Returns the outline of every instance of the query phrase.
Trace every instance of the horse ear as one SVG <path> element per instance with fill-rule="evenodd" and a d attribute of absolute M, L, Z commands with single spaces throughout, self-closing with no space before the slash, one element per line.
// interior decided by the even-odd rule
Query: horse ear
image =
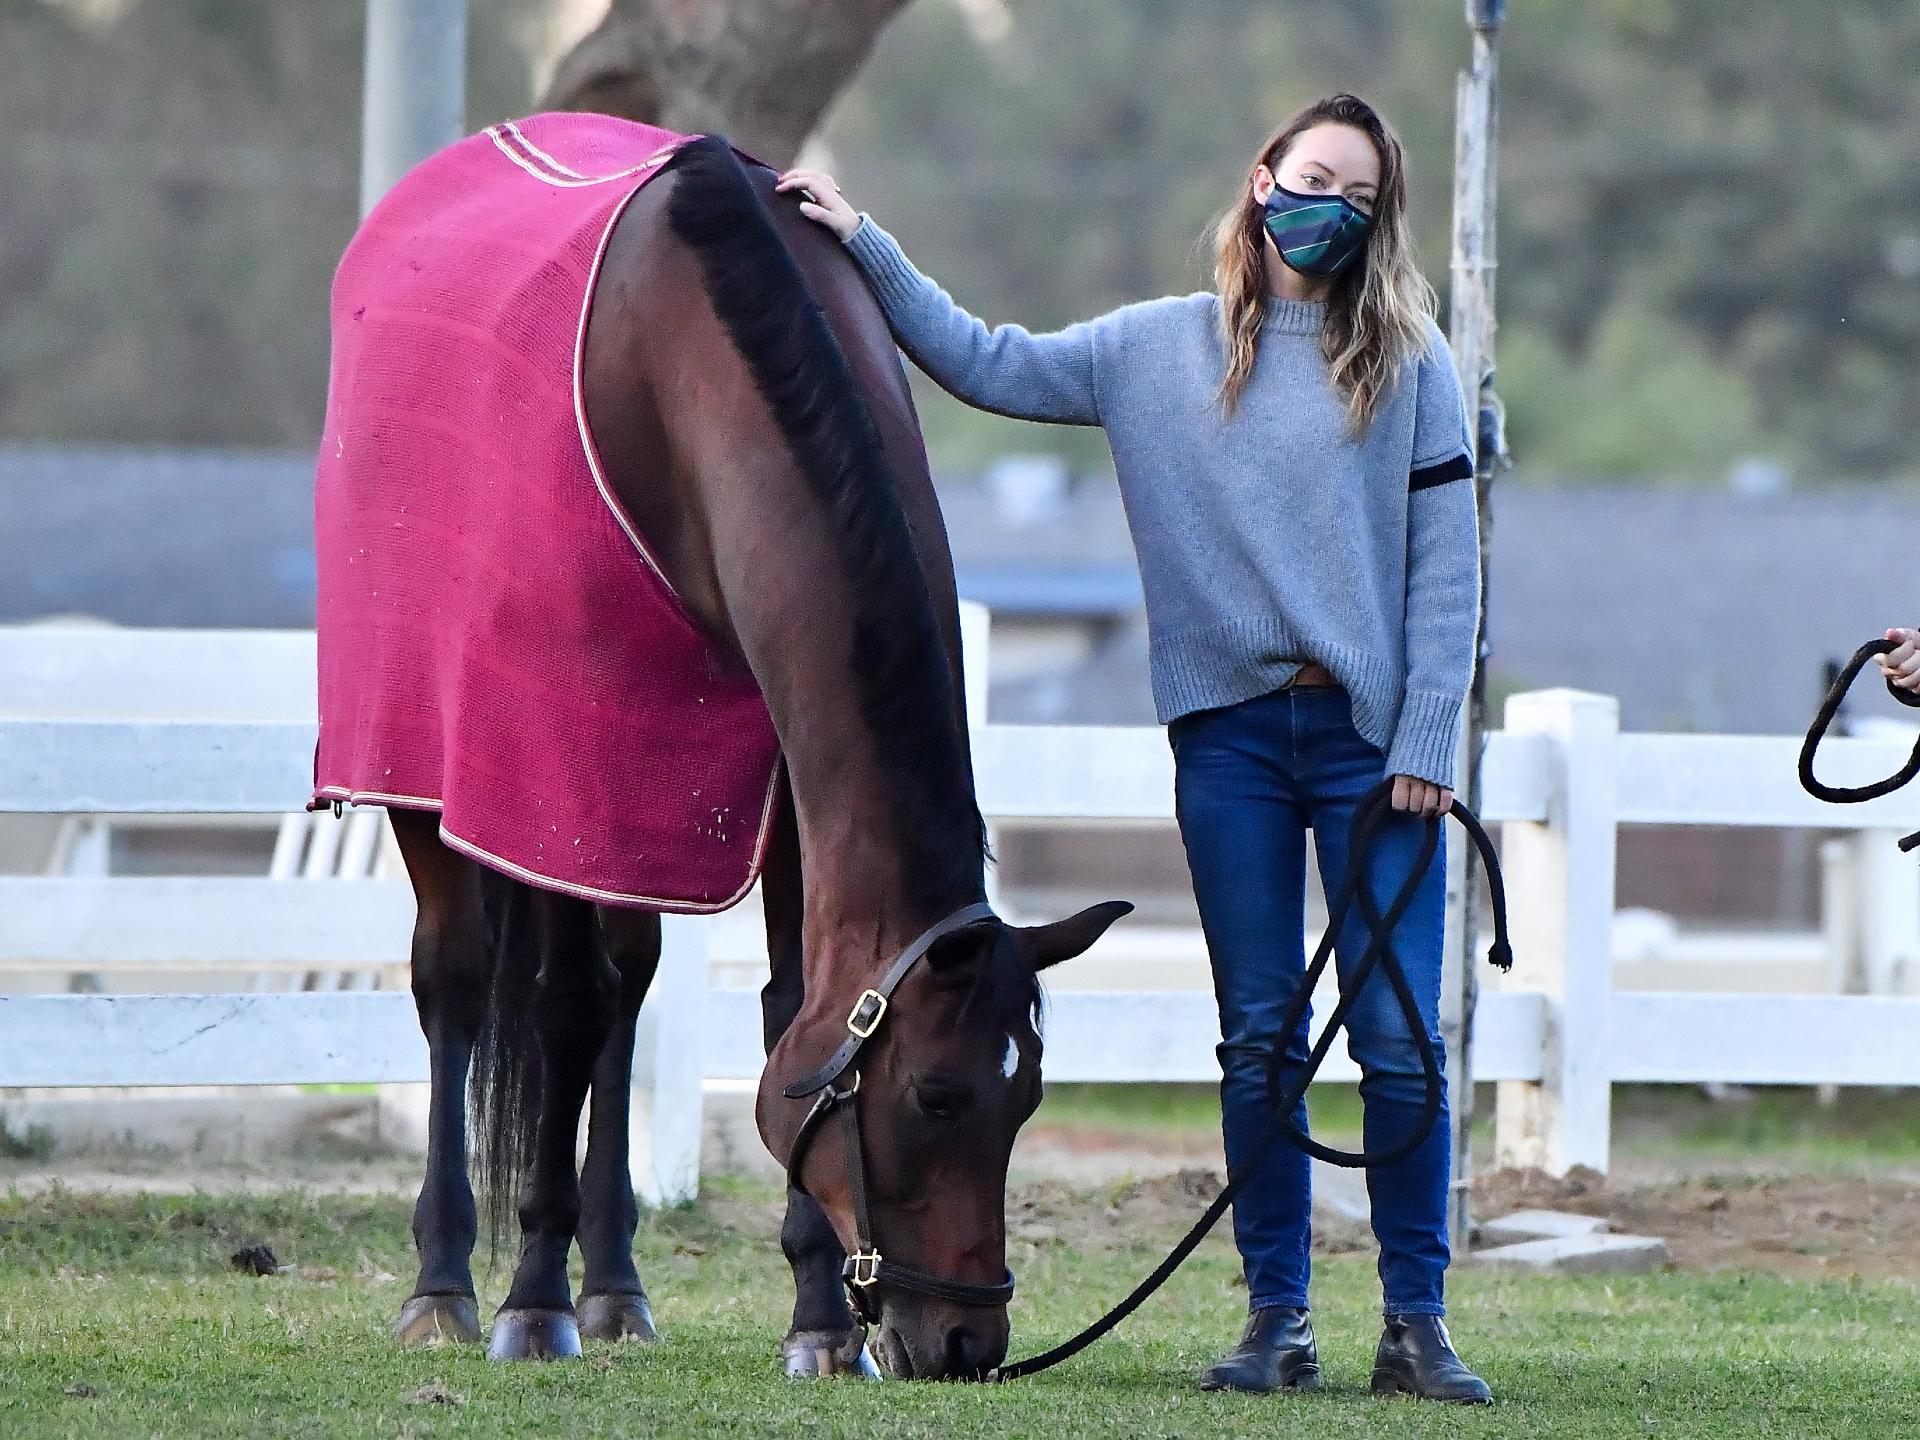
<path fill-rule="evenodd" d="M 1032 968 L 1037 972 L 1080 955 L 1093 945 L 1111 925 L 1135 908 L 1129 901 L 1110 901 L 1095 905 L 1071 917 L 1046 925 L 1016 928 L 1015 933 L 1023 952 Z"/>

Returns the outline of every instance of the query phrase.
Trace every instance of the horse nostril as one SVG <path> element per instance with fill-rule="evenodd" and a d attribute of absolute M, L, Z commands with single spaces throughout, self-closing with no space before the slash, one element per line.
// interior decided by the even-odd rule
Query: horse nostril
<path fill-rule="evenodd" d="M 947 1333 L 945 1349 L 946 1370 L 950 1376 L 964 1378 L 977 1378 L 985 1372 L 990 1363 L 989 1344 L 985 1337 L 964 1326 L 956 1326 Z"/>

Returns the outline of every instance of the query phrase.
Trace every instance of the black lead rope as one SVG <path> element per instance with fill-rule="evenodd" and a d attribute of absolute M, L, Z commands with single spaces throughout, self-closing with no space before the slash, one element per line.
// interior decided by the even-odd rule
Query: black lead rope
<path fill-rule="evenodd" d="M 1816 752 L 1858 675 L 1871 660 L 1896 648 L 1894 641 L 1880 639 L 1861 646 L 1838 675 L 1822 703 L 1800 751 L 1797 770 L 1802 787 L 1815 798 L 1834 803 L 1860 803 L 1890 795 L 1920 775 L 1920 740 L 1899 772 L 1882 780 L 1858 787 L 1829 786 L 1816 778 L 1813 767 Z M 1899 840 L 1898 849 L 1908 853 L 1920 845 L 1920 830 Z M 1902 703 L 1916 703 L 1902 699 Z"/>
<path fill-rule="evenodd" d="M 1116 1328 L 1176 1272 L 1228 1210 L 1243 1178 L 1254 1170 L 1283 1138 L 1320 1159 L 1346 1167 L 1379 1166 L 1408 1155 L 1426 1139 L 1438 1117 L 1444 1082 L 1439 1059 L 1391 941 L 1439 847 L 1440 819 L 1427 818 L 1419 856 L 1383 917 L 1365 880 L 1378 832 L 1393 816 L 1391 778 L 1377 786 L 1360 802 L 1350 831 L 1348 868 L 1321 942 L 1279 1027 L 1267 1077 L 1276 1120 L 1267 1137 L 1228 1179 L 1220 1194 L 1155 1269 L 1112 1309 L 1072 1337 L 1042 1353 L 999 1368 L 988 1377 L 999 1383 L 1029 1377 L 1064 1362 Z M 1421 1118 L 1406 1138 L 1379 1152 L 1341 1152 L 1315 1142 L 1294 1123 L 1293 1114 L 1376 964 L 1383 967 L 1419 1049 L 1427 1089 Z M 1335 941 L 1356 901 L 1369 931 L 1369 943 L 1316 1045 L 1302 1064 L 1289 1067 L 1286 1050 L 1308 1014 L 1313 992 L 1334 953 Z M 1482 858 L 1490 889 L 1495 936 L 1487 959 L 1503 972 L 1512 966 L 1503 877 L 1491 840 L 1476 816 L 1456 799 L 1448 812 L 1462 824 Z"/>

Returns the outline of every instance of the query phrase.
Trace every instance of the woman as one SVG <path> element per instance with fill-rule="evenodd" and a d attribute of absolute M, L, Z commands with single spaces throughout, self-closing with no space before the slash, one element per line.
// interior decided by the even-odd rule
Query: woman
<path fill-rule="evenodd" d="M 1347 836 L 1357 801 L 1389 775 L 1397 810 L 1435 817 L 1450 804 L 1459 714 L 1474 662 L 1479 590 L 1478 536 L 1465 413 L 1446 342 L 1431 319 L 1435 295 L 1414 266 L 1406 230 L 1404 153 L 1396 136 L 1367 103 L 1342 94 L 1303 109 L 1268 141 L 1216 227 L 1218 291 L 1138 303 L 1049 335 L 986 325 L 961 310 L 819 171 L 797 169 L 781 179 L 807 216 L 836 233 L 865 272 L 903 350 L 941 386 L 973 405 L 1018 417 L 1105 427 L 1142 572 L 1155 702 L 1175 754 L 1177 809 L 1215 979 L 1222 1025 L 1223 1125 L 1229 1165 L 1237 1176 L 1272 1127 L 1264 1077 L 1282 1016 L 1303 975 L 1306 831 L 1313 830 L 1323 885 L 1334 892 L 1347 864 Z M 1374 1390 L 1485 1403 L 1491 1392 L 1454 1354 L 1443 1322 L 1449 1143 L 1446 1113 L 1410 1156 L 1368 1175 L 1387 1317 L 1373 1372 Z M 1316 1389 L 1321 1377 L 1308 1313 L 1309 1161 L 1291 1145 L 1277 1145 L 1243 1180 L 1234 1219 L 1253 1311 L 1239 1346 L 1202 1378 L 1207 1389 Z M 1374 976 L 1351 1014 L 1349 1048 L 1362 1070 L 1367 1148 L 1391 1146 L 1420 1116 L 1424 1090 L 1417 1046 L 1383 976 Z M 1425 874 L 1394 941 L 1436 1046 L 1444 909 L 1444 850 Z M 1413 861 L 1422 827 L 1404 819 L 1385 828 L 1370 879 L 1376 896 L 1394 895 Z M 1365 948 L 1358 915 L 1336 940 L 1343 981 Z M 1284 1039 L 1293 1057 L 1305 1057 L 1305 1032 Z"/>

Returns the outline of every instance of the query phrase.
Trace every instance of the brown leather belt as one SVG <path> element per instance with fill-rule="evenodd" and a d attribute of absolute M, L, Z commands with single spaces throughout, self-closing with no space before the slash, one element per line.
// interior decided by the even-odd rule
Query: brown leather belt
<path fill-rule="evenodd" d="M 1290 683 L 1296 686 L 1327 686 L 1338 687 L 1339 682 L 1333 674 L 1322 666 L 1314 662 L 1306 662 Z"/>

